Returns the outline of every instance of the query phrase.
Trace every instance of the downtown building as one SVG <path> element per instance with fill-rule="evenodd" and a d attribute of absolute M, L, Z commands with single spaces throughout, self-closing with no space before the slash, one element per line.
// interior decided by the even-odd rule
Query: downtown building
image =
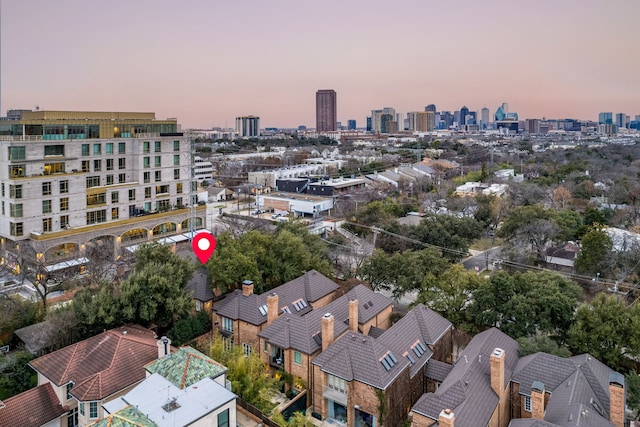
<path fill-rule="evenodd" d="M 244 116 L 236 118 L 236 131 L 239 137 L 246 138 L 252 138 L 260 136 L 260 118 L 256 116 Z"/>
<path fill-rule="evenodd" d="M 337 93 L 333 90 L 318 90 L 316 93 L 316 132 L 334 132 L 338 129 L 337 124 Z"/>
<path fill-rule="evenodd" d="M 155 113 L 47 111 L 26 111 L 17 119 L 0 122 L 0 166 L 1 210 L 0 233 L 3 261 L 10 262 L 11 256 L 30 246 L 41 262 L 48 265 L 82 259 L 88 246 L 102 244 L 107 253 L 117 257 L 121 246 L 133 245 L 188 231 L 192 220 L 194 228 L 203 226 L 204 209 L 191 209 L 190 190 L 192 169 L 190 141 L 181 133 L 176 119 L 156 120 Z"/>

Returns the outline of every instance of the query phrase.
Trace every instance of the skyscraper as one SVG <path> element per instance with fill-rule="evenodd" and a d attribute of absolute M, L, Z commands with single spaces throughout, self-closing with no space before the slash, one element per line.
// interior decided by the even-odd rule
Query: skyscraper
<path fill-rule="evenodd" d="M 318 90 L 316 93 L 316 132 L 329 132 L 337 130 L 337 93 L 333 90 Z"/>
<path fill-rule="evenodd" d="M 236 131 L 240 137 L 260 137 L 260 129 L 259 122 L 260 118 L 255 116 L 245 116 L 241 117 L 236 117 Z"/>
<path fill-rule="evenodd" d="M 348 125 L 348 130 L 355 130 L 357 129 L 356 120 L 352 119 L 351 119 L 347 121 Z"/>
<path fill-rule="evenodd" d="M 600 113 L 599 114 L 598 123 L 601 124 L 613 124 L 613 113 L 611 112 L 602 112 Z"/>
<path fill-rule="evenodd" d="M 469 109 L 465 106 L 463 106 L 460 110 L 460 116 L 459 125 L 463 125 L 467 124 L 466 120 L 469 113 Z"/>
<path fill-rule="evenodd" d="M 487 129 L 489 125 L 490 117 L 490 111 L 486 106 L 481 109 L 481 129 Z"/>

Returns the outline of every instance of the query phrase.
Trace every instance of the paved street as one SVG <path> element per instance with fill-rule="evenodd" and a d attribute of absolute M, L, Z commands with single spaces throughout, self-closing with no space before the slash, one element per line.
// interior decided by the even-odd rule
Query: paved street
<path fill-rule="evenodd" d="M 470 250 L 472 256 L 462 261 L 463 266 L 468 270 L 474 270 L 478 272 L 485 270 L 492 270 L 496 268 L 496 263 L 501 262 L 501 247 L 497 246 L 484 251 L 476 251 Z"/>

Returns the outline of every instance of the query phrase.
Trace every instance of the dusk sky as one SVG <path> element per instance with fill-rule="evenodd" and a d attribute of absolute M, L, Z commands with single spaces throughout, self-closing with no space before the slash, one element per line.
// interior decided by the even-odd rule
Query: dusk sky
<path fill-rule="evenodd" d="M 376 0 L 121 0 L 99 1 L 75 0 L 1 0 L 1 107 L 3 116 L 7 109 L 39 107 L 50 110 L 153 111 L 157 118 L 177 117 L 183 128 L 233 126 L 236 115 L 259 115 L 262 127 L 315 126 L 315 92 L 319 89 L 335 89 L 338 95 L 338 121 L 356 120 L 361 128 L 371 110 L 389 106 L 400 112 L 423 111 L 426 104 L 434 103 L 439 110 L 458 110 L 464 105 L 476 111 L 486 105 L 493 112 L 504 101 L 523 119 L 532 117 L 595 119 L 601 110 L 640 116 L 640 24 L 640 0 L 535 0 L 523 1 L 469 0 L 447 1 L 417 0 L 382 1 Z"/>

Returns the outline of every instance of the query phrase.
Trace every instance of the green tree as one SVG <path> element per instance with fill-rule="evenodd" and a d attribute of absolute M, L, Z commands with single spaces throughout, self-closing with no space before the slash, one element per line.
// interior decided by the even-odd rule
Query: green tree
<path fill-rule="evenodd" d="M 0 390 L 4 390 L 8 395 L 0 396 L 3 399 L 20 393 L 34 387 L 37 383 L 37 377 L 34 371 L 28 364 L 34 357 L 27 351 L 22 350 L 5 355 L 0 355 Z"/>
<path fill-rule="evenodd" d="M 632 409 L 636 413 L 634 419 L 638 419 L 640 415 L 640 377 L 635 369 L 631 369 L 625 376 L 626 402 L 627 406 Z"/>
<path fill-rule="evenodd" d="M 158 326 L 160 333 L 170 329 L 175 321 L 188 316 L 193 306 L 193 301 L 186 289 L 187 282 L 191 279 L 193 272 L 193 265 L 170 251 L 169 246 L 157 244 L 141 245 L 136 254 L 136 261 L 132 274 L 121 284 L 119 299 L 124 319 L 147 326 L 154 324 Z"/>
<path fill-rule="evenodd" d="M 480 277 L 477 273 L 470 271 L 466 271 L 462 265 L 456 264 L 451 266 L 443 272 L 437 276 L 432 273 L 427 274 L 422 283 L 422 287 L 417 298 L 416 303 L 421 303 L 437 312 L 457 326 L 467 321 L 466 310 L 472 300 L 472 295 L 480 286 L 484 279 Z"/>
<path fill-rule="evenodd" d="M 560 227 L 560 233 L 558 236 L 558 240 L 563 241 L 574 241 L 581 237 L 581 233 L 584 227 L 583 218 L 580 214 L 574 210 L 568 209 L 561 209 L 552 214 L 554 222 Z"/>
<path fill-rule="evenodd" d="M 558 345 L 557 342 L 547 335 L 534 335 L 527 337 L 521 337 L 517 339 L 519 346 L 518 355 L 521 357 L 539 352 L 542 352 L 556 355 L 562 357 L 570 357 L 571 353 L 567 347 Z"/>
<path fill-rule="evenodd" d="M 636 305 L 628 306 L 613 295 L 608 295 L 601 293 L 596 296 L 590 304 L 583 304 L 577 310 L 575 322 L 568 332 L 568 344 L 574 353 L 589 353 L 612 368 L 621 369 L 640 353 L 640 306 Z"/>
<path fill-rule="evenodd" d="M 38 304 L 23 299 L 17 296 L 10 296 L 6 294 L 0 294 L 0 336 L 5 335 L 11 336 L 14 331 L 21 328 L 38 322 L 39 318 L 38 314 L 39 310 Z M 0 345 L 7 344 L 0 339 Z"/>
<path fill-rule="evenodd" d="M 468 310 L 476 324 L 487 326 L 495 326 L 514 338 L 531 336 L 540 333 L 553 334 L 561 343 L 565 338 L 568 330 L 573 322 L 573 315 L 581 294 L 581 289 L 572 282 L 561 275 L 545 271 L 510 274 L 504 271 L 500 271 L 479 287 L 474 294 L 474 302 Z"/>
<path fill-rule="evenodd" d="M 582 238 L 582 242 L 581 249 L 575 261 L 575 267 L 578 272 L 585 274 L 595 274 L 600 273 L 604 275 L 610 270 L 611 266 L 613 244 L 611 239 L 601 226 L 596 225 L 586 232 Z"/>

